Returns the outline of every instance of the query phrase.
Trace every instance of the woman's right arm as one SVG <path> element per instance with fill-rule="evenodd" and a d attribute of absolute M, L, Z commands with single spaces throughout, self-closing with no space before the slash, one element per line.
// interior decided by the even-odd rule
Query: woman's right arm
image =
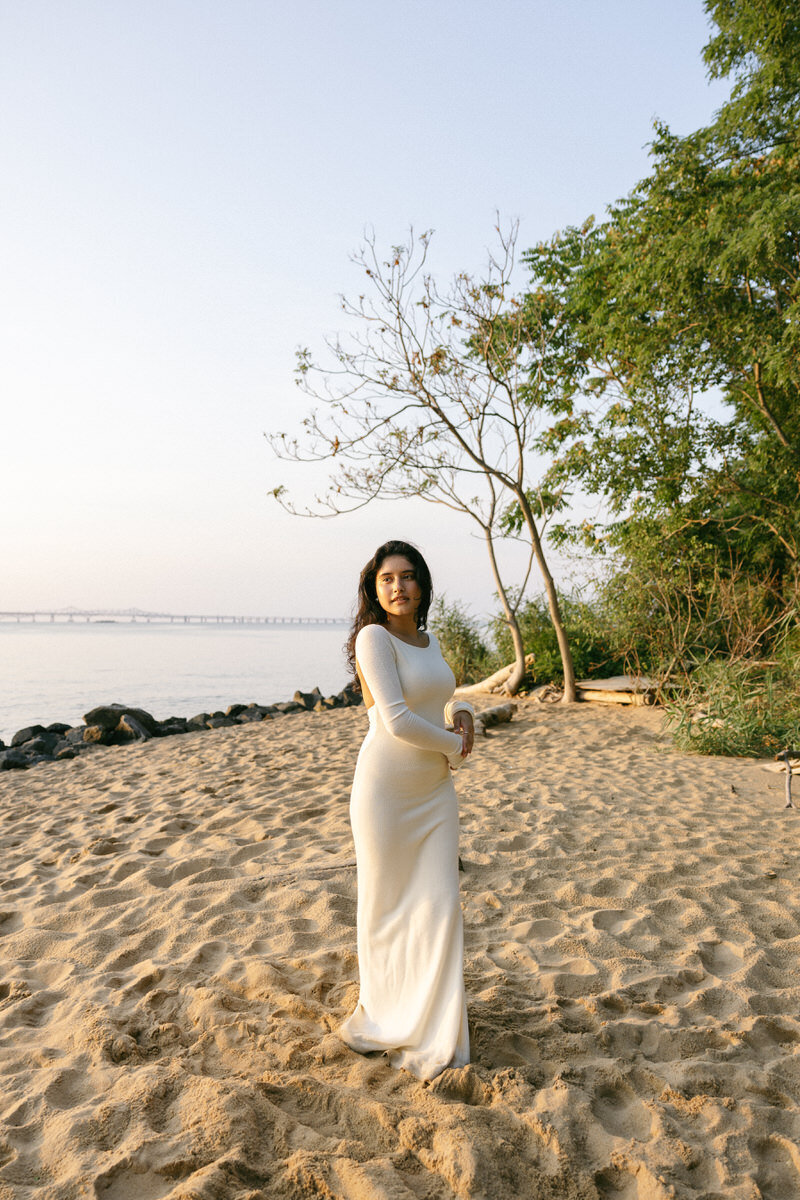
<path fill-rule="evenodd" d="M 384 726 L 392 736 L 419 749 L 437 751 L 455 761 L 461 755 L 461 737 L 426 720 L 409 709 L 402 692 L 395 658 L 388 632 L 378 625 L 368 625 L 359 632 L 355 645 L 358 666 L 376 705 Z"/>

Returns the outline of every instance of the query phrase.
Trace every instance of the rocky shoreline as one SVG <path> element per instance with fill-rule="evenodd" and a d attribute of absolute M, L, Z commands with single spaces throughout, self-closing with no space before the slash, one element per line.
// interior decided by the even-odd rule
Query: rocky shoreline
<path fill-rule="evenodd" d="M 296 691 L 292 699 L 270 705 L 234 703 L 224 711 L 203 712 L 189 718 L 172 716 L 160 721 L 141 708 L 120 703 L 97 706 L 84 715 L 84 724 L 72 727 L 63 723 L 53 723 L 47 726 L 36 724 L 21 729 L 14 734 L 8 747 L 0 739 L 0 770 L 26 769 L 38 763 L 73 759 L 99 746 L 116 746 L 222 727 L 255 723 L 298 712 L 319 711 L 361 705 L 362 695 L 349 684 L 340 693 L 324 697 L 318 687 L 309 692 Z"/>

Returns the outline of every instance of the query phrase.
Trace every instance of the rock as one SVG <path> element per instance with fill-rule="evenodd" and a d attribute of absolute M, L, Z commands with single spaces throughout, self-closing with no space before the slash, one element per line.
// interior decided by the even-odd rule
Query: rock
<path fill-rule="evenodd" d="M 29 765 L 29 760 L 26 754 L 18 748 L 13 747 L 0 752 L 0 770 L 23 769 Z"/>
<path fill-rule="evenodd" d="M 33 754 L 50 756 L 58 740 L 57 734 L 44 731 L 24 744 L 24 750 L 28 755 Z"/>
<path fill-rule="evenodd" d="M 242 724 L 257 723 L 262 721 L 264 717 L 260 712 L 245 710 L 239 714 L 236 718 L 237 723 Z"/>
<path fill-rule="evenodd" d="M 204 712 L 191 717 L 186 723 L 187 731 L 195 731 L 207 728 L 207 723 L 211 716 L 210 713 Z"/>
<path fill-rule="evenodd" d="M 83 732 L 83 741 L 92 744 L 103 743 L 109 732 L 100 725 L 88 725 Z"/>
<path fill-rule="evenodd" d="M 136 717 L 129 713 L 125 713 L 120 719 L 115 732 L 125 741 L 139 741 L 150 740 L 153 735 Z"/>
<path fill-rule="evenodd" d="M 84 741 L 85 726 L 78 726 L 67 730 L 65 736 L 65 740 L 70 746 Z"/>
<path fill-rule="evenodd" d="M 323 697 L 320 688 L 316 687 L 309 693 L 305 693 L 299 690 L 294 693 L 293 702 L 297 703 L 308 710 L 313 710 L 315 706 Z"/>
<path fill-rule="evenodd" d="M 206 724 L 206 728 L 217 728 L 233 726 L 238 724 L 236 719 L 224 716 L 213 716 L 209 718 Z"/>
<path fill-rule="evenodd" d="M 56 722 L 49 724 L 46 728 L 46 732 L 61 735 L 65 734 L 70 728 L 68 724 Z"/>
<path fill-rule="evenodd" d="M 171 717 L 159 722 L 156 730 L 155 735 L 161 737 L 178 735 L 186 733 L 188 728 L 188 723 L 185 718 Z"/>
<path fill-rule="evenodd" d="M 273 706 L 275 711 L 284 714 L 305 710 L 305 705 L 295 701 L 288 701 L 284 702 L 281 702 Z"/>
<path fill-rule="evenodd" d="M 238 704 L 231 704 L 226 710 L 224 715 L 230 717 L 235 718 L 245 711 L 247 707 L 246 705 L 237 703 Z"/>
<path fill-rule="evenodd" d="M 11 747 L 18 747 L 31 740 L 38 735 L 45 732 L 45 727 L 38 724 L 26 727 L 16 732 L 13 736 L 11 742 Z"/>
<path fill-rule="evenodd" d="M 99 726 L 109 733 L 116 729 L 122 716 L 128 714 L 135 718 L 150 734 L 154 733 L 157 723 L 154 717 L 144 710 L 131 706 L 118 703 L 109 705 L 97 706 L 84 716 L 87 726 Z"/>
<path fill-rule="evenodd" d="M 62 749 L 57 747 L 54 753 L 54 758 L 57 760 L 65 760 L 74 758 L 78 756 L 78 751 L 76 747 L 68 745 L 63 745 Z"/>

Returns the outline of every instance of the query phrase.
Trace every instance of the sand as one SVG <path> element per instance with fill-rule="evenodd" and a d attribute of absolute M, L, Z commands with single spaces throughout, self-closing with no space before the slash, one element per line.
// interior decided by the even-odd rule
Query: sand
<path fill-rule="evenodd" d="M 310 714 L 94 752 L 83 758 L 0 775 L 0 953 L 0 1200 L 126 1200 L 330 1197 L 395 1200 L 449 1197 L 646 1200 L 667 1198 L 791 1200 L 800 1195 L 800 1091 L 798 811 L 784 810 L 784 780 L 747 761 L 686 757 L 672 751 L 658 710 L 522 704 L 514 721 L 484 739 L 460 777 L 467 989 L 474 1062 L 427 1084 L 344 1047 L 333 1032 L 357 1000 L 356 877 L 347 813 L 350 778 L 365 723 L 363 708 Z"/>

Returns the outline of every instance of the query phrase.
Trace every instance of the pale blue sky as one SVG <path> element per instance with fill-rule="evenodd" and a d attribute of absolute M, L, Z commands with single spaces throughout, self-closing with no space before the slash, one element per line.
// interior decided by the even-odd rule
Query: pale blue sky
<path fill-rule="evenodd" d="M 0 257 L 3 553 L 0 610 L 68 605 L 154 608 L 193 612 L 346 614 L 359 567 L 385 536 L 408 536 L 425 549 L 440 589 L 482 611 L 490 607 L 492 588 L 482 549 L 468 523 L 421 504 L 383 505 L 337 521 L 305 521 L 282 514 L 266 492 L 282 481 L 301 499 L 311 479 L 273 460 L 262 432 L 295 427 L 309 405 L 292 380 L 296 345 L 316 347 L 341 325 L 337 293 L 359 291 L 361 280 L 348 258 L 368 224 L 385 247 L 402 239 L 409 224 L 436 230 L 432 265 L 443 275 L 481 267 L 496 213 L 519 220 L 522 248 L 605 207 L 648 171 L 646 147 L 656 115 L 681 133 L 707 122 L 728 88 L 707 83 L 700 55 L 708 31 L 700 0 L 632 0 L 363 2 L 359 0 L 0 0 Z"/>

